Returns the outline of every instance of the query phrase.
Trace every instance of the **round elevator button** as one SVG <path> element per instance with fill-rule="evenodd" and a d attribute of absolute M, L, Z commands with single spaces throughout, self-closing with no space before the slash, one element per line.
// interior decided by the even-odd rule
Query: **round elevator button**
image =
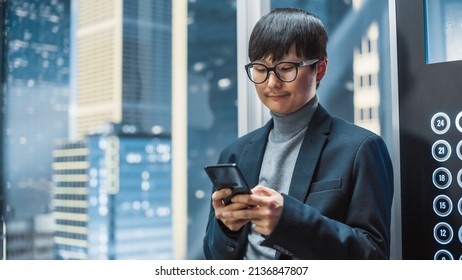
<path fill-rule="evenodd" d="M 431 127 L 433 131 L 437 134 L 443 134 L 447 132 L 449 130 L 450 126 L 450 119 L 446 113 L 440 112 L 434 115 L 431 120 Z"/>
<path fill-rule="evenodd" d="M 451 148 L 450 144 L 447 141 L 443 140 L 439 140 L 435 142 L 432 147 L 432 154 L 435 160 L 439 161 L 440 162 L 446 161 L 450 156 L 452 151 Z"/>
<path fill-rule="evenodd" d="M 433 209 L 436 214 L 441 217 L 445 217 L 449 215 L 453 209 L 453 205 L 451 199 L 446 195 L 438 195 L 433 201 Z"/>
<path fill-rule="evenodd" d="M 434 237 L 437 242 L 444 245 L 449 243 L 452 241 L 453 237 L 453 230 L 451 226 L 448 223 L 444 222 L 439 222 L 434 228 Z"/>
<path fill-rule="evenodd" d="M 439 167 L 434 171 L 432 176 L 432 180 L 435 186 L 440 189 L 445 189 L 449 187 L 452 182 L 452 175 L 450 171 L 447 168 L 443 167 Z"/>
<path fill-rule="evenodd" d="M 438 251 L 437 251 L 434 256 L 434 260 L 452 260 L 454 259 L 452 254 L 448 251 L 443 249 Z"/>

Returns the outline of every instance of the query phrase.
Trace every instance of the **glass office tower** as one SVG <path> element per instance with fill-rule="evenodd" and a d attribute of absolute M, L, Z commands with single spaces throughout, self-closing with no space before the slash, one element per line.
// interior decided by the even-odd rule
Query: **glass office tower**
<path fill-rule="evenodd" d="M 171 1 L 96 1 L 79 0 L 78 5 L 78 18 L 76 36 L 76 53 L 77 92 L 76 101 L 72 105 L 76 114 L 77 131 L 72 131 L 72 138 L 55 147 L 53 209 L 55 228 L 55 256 L 59 259 L 169 259 L 173 257 L 171 209 L 171 176 L 170 153 L 171 108 Z"/>
<path fill-rule="evenodd" d="M 171 1 L 121 0 L 108 0 L 102 1 L 78 0 L 77 57 L 77 104 L 74 104 L 77 115 L 77 136 L 82 137 L 107 122 L 116 123 L 124 123 L 134 125 L 141 131 L 148 133 L 170 133 L 171 125 Z"/>
<path fill-rule="evenodd" d="M 55 148 L 53 168 L 54 172 L 53 204 L 55 252 L 57 259 L 171 259 L 173 255 L 171 205 L 171 144 L 170 137 L 161 137 L 127 132 L 127 125 L 112 125 L 105 126 L 106 132 L 88 136 L 83 140 L 58 144 Z"/>
<path fill-rule="evenodd" d="M 5 219 L 7 227 L 7 259 L 46 259 L 52 257 L 52 229 L 40 227 L 49 220 L 50 210 L 51 169 L 53 143 L 53 139 L 67 137 L 68 127 L 68 116 L 67 111 L 69 99 L 69 27 L 69 15 L 70 5 L 69 0 L 27 1 L 21 0 L 10 0 L 2 3 L 5 17 L 1 19 L 5 25 L 5 40 L 3 40 L 3 60 L 2 109 L 1 113 L 2 143 L 0 148 L 2 181 L 1 186 L 5 195 Z"/>

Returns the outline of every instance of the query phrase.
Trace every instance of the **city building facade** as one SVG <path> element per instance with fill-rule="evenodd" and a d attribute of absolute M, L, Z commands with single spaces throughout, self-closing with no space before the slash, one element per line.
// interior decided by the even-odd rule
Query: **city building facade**
<path fill-rule="evenodd" d="M 127 125 L 105 125 L 106 132 L 90 135 L 79 141 L 68 141 L 55 145 L 53 168 L 53 206 L 55 257 L 59 259 L 171 259 L 173 254 L 172 233 L 171 180 L 171 137 L 156 136 L 127 132 Z"/>

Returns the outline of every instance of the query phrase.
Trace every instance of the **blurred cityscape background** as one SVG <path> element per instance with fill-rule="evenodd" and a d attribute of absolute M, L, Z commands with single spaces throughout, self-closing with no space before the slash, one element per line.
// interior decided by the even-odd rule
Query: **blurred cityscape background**
<path fill-rule="evenodd" d="M 0 134 L 0 175 L 1 259 L 203 259 L 202 242 L 208 215 L 211 186 L 203 170 L 203 165 L 215 163 L 222 148 L 238 136 L 237 75 L 242 69 L 237 69 L 237 5 L 244 4 L 241 0 L 0 0 Z M 391 120 L 388 5 L 386 0 L 270 0 L 271 8 L 287 6 L 298 7 L 317 14 L 324 23 L 329 34 L 329 67 L 327 76 L 319 89 L 320 102 L 334 114 L 381 134 L 387 142 L 391 141 Z M 179 174 L 171 167 L 175 148 L 172 144 L 172 115 L 179 113 L 172 109 L 172 44 L 183 44 L 187 50 L 187 137 L 186 174 Z M 181 220 L 185 225 L 185 248 L 174 248 L 174 200 L 178 191 L 171 186 L 174 177 L 186 178 L 187 217 Z M 172 19 L 175 14 L 174 1 L 187 1 L 187 42 L 174 42 L 172 34 Z"/>

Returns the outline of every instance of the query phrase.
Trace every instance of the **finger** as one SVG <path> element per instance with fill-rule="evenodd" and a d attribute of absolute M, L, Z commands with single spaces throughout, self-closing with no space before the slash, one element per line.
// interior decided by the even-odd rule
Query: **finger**
<path fill-rule="evenodd" d="M 253 194 L 251 195 L 237 195 L 235 196 L 230 200 L 234 203 L 238 203 L 245 204 L 249 206 L 259 206 L 266 205 L 268 202 L 269 201 L 268 196 L 262 196 Z"/>
<path fill-rule="evenodd" d="M 223 189 L 215 191 L 212 195 L 212 200 L 215 201 L 220 201 L 227 197 L 232 193 L 231 189 L 225 188 L 227 189 Z"/>
<path fill-rule="evenodd" d="M 244 194 L 240 194 L 232 197 L 231 201 L 234 203 L 240 203 L 252 206 L 260 205 L 258 204 L 263 200 L 261 200 L 255 195 Z"/>
<path fill-rule="evenodd" d="M 252 194 L 256 195 L 265 196 L 270 196 L 278 192 L 272 189 L 261 185 L 258 185 L 252 189 Z"/>
<path fill-rule="evenodd" d="M 262 226 L 254 224 L 256 225 L 253 228 L 255 232 L 263 235 L 270 235 L 272 231 L 273 230 L 271 230 L 267 227 Z"/>
<path fill-rule="evenodd" d="M 229 189 L 222 189 L 224 190 L 215 191 L 212 195 L 212 205 L 215 209 L 219 207 L 223 207 L 225 206 L 224 199 L 230 195 L 231 195 L 232 191 Z"/>
<path fill-rule="evenodd" d="M 281 212 L 281 208 L 268 208 L 262 207 L 256 213 L 255 218 L 251 219 L 251 223 L 255 225 L 255 231 L 262 234 L 267 235 L 269 235 L 274 229 L 278 223 L 280 218 Z"/>
<path fill-rule="evenodd" d="M 248 209 L 249 206 L 245 204 L 239 203 L 231 203 L 227 205 L 222 205 L 215 207 L 215 217 L 223 222 L 227 220 L 233 220 L 231 221 L 239 220 L 242 218 L 237 218 L 232 215 L 227 214 L 223 215 L 223 213 L 233 213 L 241 210 Z"/>
<path fill-rule="evenodd" d="M 225 207 L 224 211 L 233 211 L 244 210 L 249 208 L 249 205 L 244 203 L 236 202 L 232 202 Z"/>
<path fill-rule="evenodd" d="M 246 220 L 250 220 L 254 219 L 259 218 L 257 211 L 259 211 L 252 208 L 245 207 L 247 208 L 239 210 L 232 211 L 228 211 L 226 210 L 221 213 L 222 217 L 225 219 Z"/>
<path fill-rule="evenodd" d="M 254 230 L 258 233 L 266 235 L 269 235 L 274 229 L 277 223 L 277 221 L 270 219 L 252 219 L 251 222 L 254 226 Z"/>

